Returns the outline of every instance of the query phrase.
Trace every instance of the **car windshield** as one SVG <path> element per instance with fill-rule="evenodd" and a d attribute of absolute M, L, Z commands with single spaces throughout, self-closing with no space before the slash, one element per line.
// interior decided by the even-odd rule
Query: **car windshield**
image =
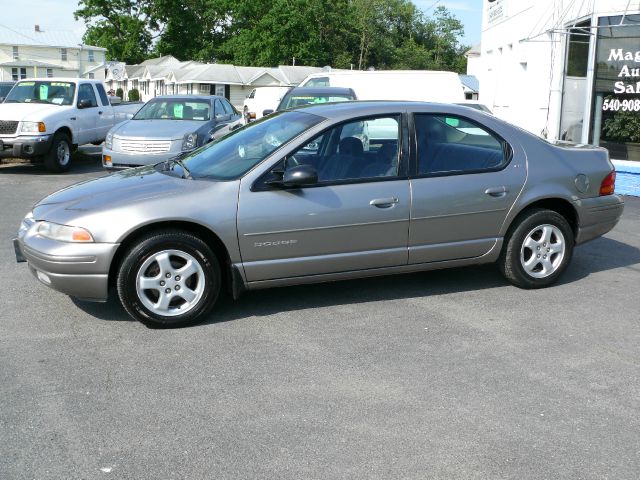
<path fill-rule="evenodd" d="M 200 148 L 189 154 L 182 159 L 193 178 L 210 178 L 218 180 L 228 180 L 237 179 L 263 160 L 281 146 L 289 142 L 311 127 L 325 120 L 323 117 L 302 112 L 293 111 L 278 113 L 247 125 L 215 141 Z"/>
<path fill-rule="evenodd" d="M 210 114 L 211 106 L 210 102 L 193 100 L 179 99 L 158 99 L 150 101 L 143 106 L 133 118 L 133 120 L 187 120 L 206 121 L 210 120 Z"/>
<path fill-rule="evenodd" d="M 349 95 L 301 95 L 292 95 L 284 99 L 283 104 L 280 109 L 289 109 L 312 104 L 317 104 L 333 102 L 344 102 L 353 100 L 353 97 Z"/>
<path fill-rule="evenodd" d="M 75 92 L 75 84 L 70 82 L 48 81 L 24 81 L 16 84 L 6 98 L 5 103 L 44 103 L 60 105 L 72 105 Z"/>

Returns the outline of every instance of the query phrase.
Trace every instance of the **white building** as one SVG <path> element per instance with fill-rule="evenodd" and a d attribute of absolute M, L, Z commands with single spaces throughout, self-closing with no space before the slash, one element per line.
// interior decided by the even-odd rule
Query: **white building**
<path fill-rule="evenodd" d="M 614 158 L 640 161 L 640 131 L 633 134 L 623 128 L 640 119 L 640 0 L 484 0 L 484 8 L 481 47 L 468 52 L 468 72 L 480 80 L 480 101 L 491 108 L 495 115 L 551 140 L 562 140 L 606 146 Z"/>
<path fill-rule="evenodd" d="M 81 37 L 69 31 L 45 31 L 37 25 L 32 29 L 10 28 L 0 24 L 0 81 L 15 81 L 27 78 L 48 77 L 76 77 L 104 79 L 105 73 L 105 57 L 106 49 L 82 44 Z"/>
<path fill-rule="evenodd" d="M 265 86 L 295 86 L 310 74 L 320 72 L 322 68 L 298 66 L 280 66 L 276 68 L 235 66 L 227 64 L 205 64 L 194 61 L 181 62 L 171 55 L 147 60 L 138 65 L 126 65 L 122 63 L 111 62 L 108 66 L 105 82 L 108 88 L 115 90 L 122 88 L 126 99 L 130 90 L 137 89 L 142 100 L 146 101 L 158 95 L 175 94 L 200 94 L 225 96 L 237 108 L 241 110 L 244 99 L 254 88 Z"/>

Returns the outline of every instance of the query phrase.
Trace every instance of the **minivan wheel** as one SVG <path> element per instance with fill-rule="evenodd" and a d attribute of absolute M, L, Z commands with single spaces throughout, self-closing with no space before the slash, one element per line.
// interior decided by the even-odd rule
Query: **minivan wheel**
<path fill-rule="evenodd" d="M 118 295 L 126 311 L 134 318 L 151 327 L 169 328 L 190 325 L 202 319 L 213 307 L 218 297 L 221 287 L 221 276 L 219 262 L 209 247 L 199 238 L 186 232 L 178 231 L 163 231 L 149 234 L 138 241 L 125 255 L 118 271 L 117 280 Z"/>
<path fill-rule="evenodd" d="M 499 262 L 499 268 L 507 279 L 513 284 L 521 288 L 533 289 L 546 287 L 555 283 L 566 269 L 571 259 L 574 245 L 574 237 L 571 227 L 563 216 L 554 211 L 542 209 L 532 209 L 524 214 L 507 237 Z"/>
<path fill-rule="evenodd" d="M 50 149 L 44 157 L 44 164 L 46 169 L 51 172 L 56 173 L 66 172 L 70 168 L 72 150 L 71 146 L 71 142 L 68 135 L 62 132 L 57 132 L 54 136 Z"/>

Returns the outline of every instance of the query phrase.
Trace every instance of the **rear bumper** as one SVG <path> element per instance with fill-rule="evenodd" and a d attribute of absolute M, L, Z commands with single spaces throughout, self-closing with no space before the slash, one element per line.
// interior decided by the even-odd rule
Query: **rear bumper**
<path fill-rule="evenodd" d="M 43 135 L 41 136 L 21 136 L 0 138 L 0 158 L 32 158 L 46 154 L 50 148 L 52 139 L 52 135 Z"/>
<path fill-rule="evenodd" d="M 624 209 L 624 201 L 617 195 L 609 195 L 600 197 L 579 200 L 574 202 L 577 211 L 579 216 L 579 224 L 576 239 L 576 244 L 581 244 L 599 237 L 607 233 L 614 228 L 620 219 Z"/>
<path fill-rule="evenodd" d="M 17 262 L 26 261 L 31 272 L 38 280 L 51 288 L 71 296 L 86 300 L 101 301 L 107 300 L 108 294 L 108 275 L 111 262 L 119 245 L 103 243 L 71 244 L 28 235 L 26 237 L 15 239 L 14 244 Z"/>

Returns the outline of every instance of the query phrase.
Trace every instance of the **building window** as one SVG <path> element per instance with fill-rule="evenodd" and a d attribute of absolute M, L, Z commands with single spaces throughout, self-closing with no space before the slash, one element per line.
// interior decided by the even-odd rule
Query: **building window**
<path fill-rule="evenodd" d="M 67 50 L 66 48 L 62 48 L 61 51 L 61 60 L 63 61 L 67 61 Z"/>
<path fill-rule="evenodd" d="M 51 68 L 47 68 L 46 71 L 47 78 L 52 78 L 53 76 L 53 69 Z"/>
<path fill-rule="evenodd" d="M 640 162 L 640 81 L 638 42 L 640 35 L 640 14 L 628 14 L 624 16 L 600 17 L 596 44 L 596 51 L 593 88 L 592 119 L 590 134 L 593 144 L 603 146 L 609 150 L 611 158 Z"/>
<path fill-rule="evenodd" d="M 94 52 L 93 50 L 89 50 L 88 53 L 88 58 L 89 62 L 94 62 L 95 60 L 94 56 Z"/>
<path fill-rule="evenodd" d="M 14 68 L 16 67 L 12 68 L 12 80 L 15 81 L 21 80 L 27 78 L 27 75 L 26 68 L 23 67 L 19 68 Z"/>
<path fill-rule="evenodd" d="M 210 94 L 211 89 L 209 84 L 200 84 L 199 87 L 199 92 L 202 94 Z"/>
<path fill-rule="evenodd" d="M 88 76 L 89 79 L 94 79 L 95 77 L 94 73 L 89 73 Z"/>
<path fill-rule="evenodd" d="M 19 50 L 17 46 L 13 46 L 12 49 L 13 58 L 14 60 L 18 60 L 19 58 Z"/>

